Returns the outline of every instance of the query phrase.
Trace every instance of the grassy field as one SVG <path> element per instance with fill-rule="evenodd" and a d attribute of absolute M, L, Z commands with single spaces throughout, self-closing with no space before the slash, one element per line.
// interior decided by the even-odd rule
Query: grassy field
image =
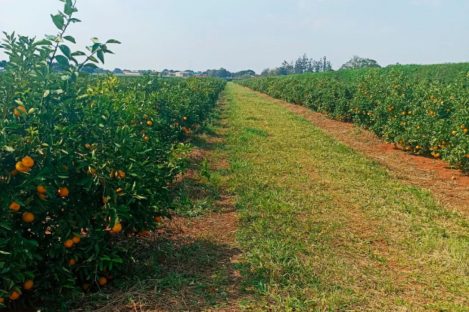
<path fill-rule="evenodd" d="M 241 304 L 247 310 L 299 311 L 323 310 L 424 311 L 432 310 L 449 311 L 467 311 L 469 304 L 468 222 L 460 215 L 446 211 L 436 203 L 429 192 L 400 182 L 390 176 L 386 169 L 332 139 L 308 122 L 250 90 L 230 83 L 226 92 L 229 126 L 227 150 L 231 162 L 230 185 L 237 198 L 240 220 L 238 237 L 244 254 L 242 264 L 243 288 L 254 293 L 254 300 L 248 300 Z"/>

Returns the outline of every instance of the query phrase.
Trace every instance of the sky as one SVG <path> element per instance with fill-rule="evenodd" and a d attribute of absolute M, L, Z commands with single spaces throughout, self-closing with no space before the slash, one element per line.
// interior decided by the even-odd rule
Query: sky
<path fill-rule="evenodd" d="M 223 67 L 231 71 L 250 69 L 257 71 L 279 66 L 283 60 L 291 61 L 305 53 L 315 60 L 327 55 L 335 69 L 355 55 L 375 59 L 380 65 L 396 64 L 425 64 L 469 61 L 469 0 L 77 0 L 79 11 L 77 15 L 83 22 L 72 26 L 69 33 L 77 38 L 77 48 L 82 48 L 94 36 L 103 40 L 113 38 L 121 41 L 122 45 L 114 48 L 115 55 L 108 56 L 104 68 L 143 69 L 161 70 L 165 68 L 183 70 L 201 70 Z M 54 34 L 56 30 L 50 19 L 50 13 L 55 13 L 63 4 L 57 0 L 0 0 L 0 31 L 16 31 L 20 34 L 41 37 L 45 34 Z M 7 58 L 0 49 L 0 59 Z"/>

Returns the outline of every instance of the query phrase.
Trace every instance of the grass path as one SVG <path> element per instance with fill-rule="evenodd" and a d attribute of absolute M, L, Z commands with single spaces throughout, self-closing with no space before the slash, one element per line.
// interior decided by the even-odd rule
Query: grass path
<path fill-rule="evenodd" d="M 469 311 L 469 224 L 462 215 L 440 208 L 429 192 L 403 183 L 390 176 L 383 167 L 329 137 L 303 118 L 274 103 L 273 100 L 234 84 L 228 84 L 226 92 L 229 127 L 226 149 L 230 161 L 229 182 L 232 193 L 236 194 L 239 219 L 238 239 L 243 253 L 241 269 L 244 290 L 253 294 L 254 299 L 243 301 L 242 308 L 249 310 L 293 311 L 355 310 L 366 311 Z"/>

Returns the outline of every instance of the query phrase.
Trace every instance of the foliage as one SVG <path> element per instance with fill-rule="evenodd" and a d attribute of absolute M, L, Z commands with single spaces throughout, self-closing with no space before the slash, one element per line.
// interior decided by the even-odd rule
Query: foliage
<path fill-rule="evenodd" d="M 6 70 L 0 78 L 0 305 L 12 305 L 19 301 L 42 305 L 51 309 L 67 309 L 60 304 L 83 291 L 95 290 L 105 286 L 128 259 L 124 244 L 117 244 L 121 239 L 157 227 L 163 216 L 167 216 L 171 202 L 170 185 L 183 168 L 182 163 L 187 148 L 183 143 L 192 131 L 204 123 L 225 83 L 215 79 L 121 79 L 111 76 L 104 77 L 80 76 L 82 69 L 103 62 L 111 44 L 117 44 L 116 39 L 102 43 L 95 37 L 86 52 L 74 51 L 66 42 L 75 43 L 75 39 L 65 33 L 69 26 L 79 21 L 73 16 L 77 10 L 72 0 L 64 0 L 64 9 L 51 17 L 59 33 L 41 40 L 7 33 L 2 46 L 9 58 Z M 60 65 L 60 72 L 53 70 L 54 63 Z"/>
<path fill-rule="evenodd" d="M 377 68 L 381 67 L 377 62 L 376 60 L 366 58 L 362 58 L 358 56 L 353 56 L 350 60 L 343 64 L 340 69 L 342 70 L 347 69 L 371 68 Z"/>
<path fill-rule="evenodd" d="M 286 77 L 268 77 L 245 80 L 240 83 L 251 88 L 268 94 L 276 98 L 307 106 L 314 110 L 326 113 L 333 118 L 345 121 L 352 121 L 363 127 L 371 130 L 388 141 L 396 143 L 407 151 L 417 154 L 441 158 L 464 170 L 469 172 L 469 64 L 456 64 L 452 65 L 416 66 L 394 66 L 384 69 L 369 69 L 320 74 L 298 75 Z"/>
<path fill-rule="evenodd" d="M 294 62 L 290 62 L 284 61 L 280 67 L 272 69 L 267 69 L 262 72 L 262 76 L 281 75 L 300 74 L 304 73 L 321 72 L 327 72 L 332 71 L 332 66 L 330 61 L 324 56 L 322 59 L 316 60 L 308 58 L 306 54 L 300 57 Z"/>

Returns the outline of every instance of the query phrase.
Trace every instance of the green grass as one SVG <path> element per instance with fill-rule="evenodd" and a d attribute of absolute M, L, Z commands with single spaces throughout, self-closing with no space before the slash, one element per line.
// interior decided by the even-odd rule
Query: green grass
<path fill-rule="evenodd" d="M 239 238 L 244 254 L 242 268 L 245 290 L 254 293 L 254 300 L 243 302 L 243 307 L 248 310 L 294 311 L 355 310 L 384 311 L 413 310 L 469 311 L 469 226 L 466 219 L 439 206 L 429 192 L 403 183 L 391 177 L 384 168 L 329 137 L 310 123 L 252 91 L 231 83 L 226 88 L 229 126 L 227 149 L 231 163 L 230 184 L 237 198 L 240 217 Z"/>

